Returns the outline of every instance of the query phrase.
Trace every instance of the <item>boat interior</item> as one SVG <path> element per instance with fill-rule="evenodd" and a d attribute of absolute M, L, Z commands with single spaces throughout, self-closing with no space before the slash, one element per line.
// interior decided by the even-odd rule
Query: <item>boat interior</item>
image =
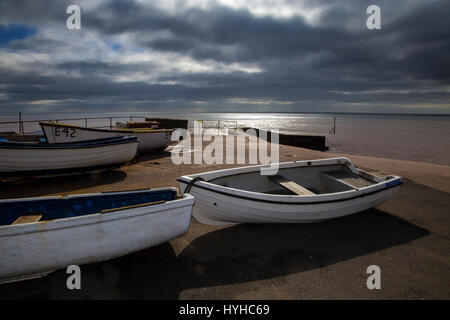
<path fill-rule="evenodd" d="M 279 169 L 278 174 L 270 176 L 261 175 L 259 171 L 232 175 L 209 180 L 208 182 L 222 186 L 243 190 L 262 193 L 288 195 L 307 195 L 326 194 L 358 189 L 364 187 L 376 184 L 376 182 L 358 175 L 353 174 L 347 166 L 339 164 L 322 166 L 300 167 Z"/>
<path fill-rule="evenodd" d="M 135 191 L 100 194 L 85 196 L 63 197 L 56 199 L 47 199 L 25 200 L 4 201 L 0 202 L 0 226 L 5 225 L 29 223 L 41 221 L 49 221 L 53 220 L 99 213 L 107 213 L 115 211 L 154 204 L 159 204 L 168 201 L 174 200 L 178 194 L 174 189 L 156 190 L 149 190 L 145 192 L 139 191 Z"/>

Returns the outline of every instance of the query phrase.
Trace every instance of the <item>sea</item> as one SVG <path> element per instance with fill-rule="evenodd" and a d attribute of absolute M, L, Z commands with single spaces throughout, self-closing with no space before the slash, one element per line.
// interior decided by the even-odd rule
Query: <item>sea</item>
<path fill-rule="evenodd" d="M 199 113 L 179 112 L 175 113 L 153 112 L 130 112 L 108 113 L 60 113 L 22 114 L 22 120 L 26 121 L 60 119 L 75 119 L 79 120 L 65 120 L 61 122 L 84 126 L 87 124 L 85 118 L 98 118 L 86 120 L 89 127 L 107 127 L 117 122 L 133 121 L 141 121 L 145 118 L 161 118 L 188 119 L 191 127 L 194 120 L 202 120 L 203 127 L 226 129 L 252 127 L 270 130 L 278 130 L 283 133 L 291 133 L 311 135 L 324 135 L 330 152 L 415 161 L 426 162 L 450 166 L 450 115 L 342 113 Z M 0 115 L 0 132 L 9 131 L 18 131 L 18 123 L 5 123 L 6 121 L 18 121 L 18 114 Z M 24 122 L 24 133 L 36 133 L 41 130 L 37 122 Z"/>

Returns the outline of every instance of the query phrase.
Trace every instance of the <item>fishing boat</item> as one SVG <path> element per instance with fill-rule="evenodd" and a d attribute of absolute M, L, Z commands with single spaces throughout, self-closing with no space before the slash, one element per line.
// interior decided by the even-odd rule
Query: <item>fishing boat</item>
<path fill-rule="evenodd" d="M 106 129 L 88 128 L 65 124 L 60 124 L 48 122 L 40 122 L 43 131 L 48 143 L 58 143 L 71 142 L 95 139 L 131 135 L 137 137 L 139 141 L 138 152 L 143 153 L 154 151 L 163 150 L 170 144 L 171 140 L 172 129 L 147 129 L 143 128 L 137 129 Z"/>
<path fill-rule="evenodd" d="M 60 172 L 84 169 L 93 169 L 126 163 L 134 158 L 137 151 L 138 141 L 136 137 L 130 136 L 126 136 L 76 142 L 49 144 L 45 143 L 0 141 L 0 175 L 15 174 L 30 174 L 44 171 L 51 172 Z"/>
<path fill-rule="evenodd" d="M 0 200 L 0 283 L 11 282 L 44 276 L 53 271 L 73 265 L 79 265 L 96 262 L 118 257 L 163 243 L 187 232 L 190 222 L 194 197 L 187 195 L 177 196 L 177 188 L 160 188 L 129 191 L 76 195 L 61 197 L 57 196 L 6 200 Z"/>
<path fill-rule="evenodd" d="M 20 134 L 13 132 L 8 132 L 6 133 L 0 133 L 0 141 L 24 142 L 46 142 L 44 136 L 40 134 Z"/>
<path fill-rule="evenodd" d="M 115 127 L 117 129 L 132 129 L 143 128 L 158 129 L 160 124 L 156 121 L 127 121 L 126 123 L 122 122 L 116 122 Z"/>
<path fill-rule="evenodd" d="M 317 160 L 288 162 L 271 165 L 279 167 L 277 174 L 270 173 L 267 165 L 249 166 L 208 172 L 179 177 L 180 191 L 192 194 L 197 199 L 193 211 L 193 217 L 201 223 L 211 225 L 222 225 L 238 223 L 303 223 L 316 222 L 348 215 L 374 207 L 388 200 L 395 194 L 402 182 L 401 177 L 390 175 L 381 177 L 359 169 L 347 158 L 332 158 Z"/>

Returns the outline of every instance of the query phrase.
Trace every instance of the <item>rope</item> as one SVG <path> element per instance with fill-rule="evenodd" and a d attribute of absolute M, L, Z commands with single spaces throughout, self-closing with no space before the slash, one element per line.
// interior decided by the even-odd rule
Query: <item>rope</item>
<path fill-rule="evenodd" d="M 202 177 L 198 176 L 200 177 L 196 177 L 189 182 L 184 191 L 184 193 L 189 193 L 190 189 L 191 189 L 195 182 L 200 181 L 205 181 Z"/>

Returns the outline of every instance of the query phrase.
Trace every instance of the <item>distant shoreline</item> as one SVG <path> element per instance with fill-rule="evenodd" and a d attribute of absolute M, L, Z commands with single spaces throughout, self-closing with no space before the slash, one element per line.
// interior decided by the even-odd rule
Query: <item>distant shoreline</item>
<path fill-rule="evenodd" d="M 116 114 L 121 115 L 128 114 L 126 115 L 140 114 L 144 116 L 147 114 L 151 115 L 154 114 L 165 114 L 169 117 L 175 115 L 192 114 L 202 115 L 207 114 L 228 114 L 232 115 L 237 114 L 259 114 L 264 115 L 287 114 L 296 114 L 300 115 L 305 114 L 316 115 L 363 115 L 386 116 L 433 116 L 431 117 L 439 116 L 450 117 L 450 113 L 399 113 L 387 113 L 379 112 L 381 113 L 367 112 L 344 112 L 322 111 L 324 112 L 317 111 L 313 112 L 309 111 L 267 111 L 263 112 L 257 111 L 240 112 L 242 111 L 232 112 L 211 111 L 199 112 L 190 112 L 181 110 L 173 112 L 161 111 L 138 111 L 116 112 L 101 111 L 97 112 L 81 111 L 82 112 L 62 111 L 56 114 L 70 114 L 74 115 L 79 114 L 95 114 L 114 115 Z M 10 117 L 17 116 L 18 111 L 13 112 L 0 112 L 0 119 L 3 117 Z M 55 114 L 54 112 L 45 113 L 41 112 L 31 112 L 27 111 L 22 113 L 25 116 L 30 115 Z"/>

